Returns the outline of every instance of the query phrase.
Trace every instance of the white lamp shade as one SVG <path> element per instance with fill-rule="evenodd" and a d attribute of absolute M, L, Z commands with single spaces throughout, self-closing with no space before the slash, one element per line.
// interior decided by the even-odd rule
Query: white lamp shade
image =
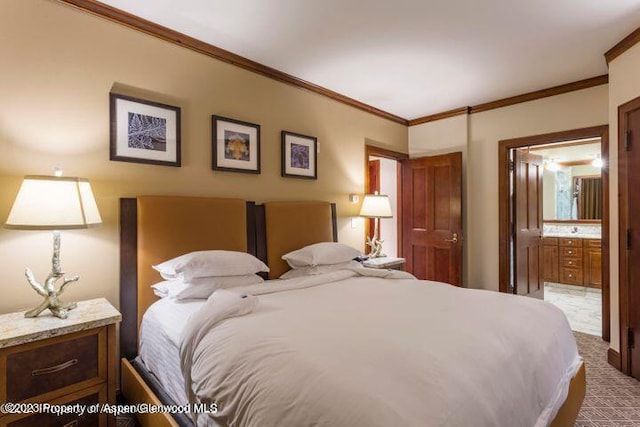
<path fill-rule="evenodd" d="M 360 212 L 360 216 L 364 217 L 377 218 L 392 218 L 392 213 L 390 204 L 389 199 L 387 195 L 374 195 L 368 194 L 364 196 L 363 203 Z"/>
<path fill-rule="evenodd" d="M 102 221 L 88 180 L 82 178 L 46 176 L 25 176 L 24 180 L 5 224 L 5 228 L 35 230 L 50 230 L 81 229 L 100 224 Z"/>

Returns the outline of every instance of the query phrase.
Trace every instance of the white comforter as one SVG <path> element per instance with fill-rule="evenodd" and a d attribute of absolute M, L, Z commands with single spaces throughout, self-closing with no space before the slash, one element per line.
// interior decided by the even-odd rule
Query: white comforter
<path fill-rule="evenodd" d="M 181 337 L 181 359 L 187 394 L 192 402 L 218 403 L 218 414 L 197 416 L 196 425 L 209 425 L 212 416 L 222 426 L 330 426 L 334 427 L 417 426 L 493 426 L 548 426 L 567 395 L 569 382 L 581 364 L 575 342 L 564 314 L 552 305 L 538 300 L 486 291 L 462 289 L 440 283 L 416 280 L 406 273 L 358 269 L 284 281 L 275 281 L 231 291 L 216 291 L 198 313 L 190 318 Z M 361 275 L 386 275 L 396 280 Z"/>

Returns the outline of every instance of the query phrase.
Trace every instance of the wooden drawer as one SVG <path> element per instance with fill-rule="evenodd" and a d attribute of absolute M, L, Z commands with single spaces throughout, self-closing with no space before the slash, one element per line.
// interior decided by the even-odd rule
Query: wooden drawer
<path fill-rule="evenodd" d="M 86 427 L 107 426 L 107 414 L 102 414 L 96 413 L 90 414 L 85 410 L 84 414 L 64 414 L 59 416 L 55 414 L 47 413 L 23 414 L 13 414 L 0 418 L 0 427 L 30 427 L 34 426 L 41 427 Z M 77 404 L 87 407 L 90 405 L 107 402 L 106 385 L 103 384 L 89 388 L 50 402 L 51 404 L 62 405 L 72 405 Z"/>
<path fill-rule="evenodd" d="M 543 245 L 550 246 L 558 246 L 558 238 L 556 237 L 543 237 L 542 240 Z"/>
<path fill-rule="evenodd" d="M 583 243 L 584 248 L 601 248 L 601 239 L 585 239 L 584 238 Z"/>
<path fill-rule="evenodd" d="M 572 247 L 561 247 L 560 250 L 561 257 L 573 257 L 582 258 L 583 254 L 583 250 L 580 246 L 580 248 Z"/>
<path fill-rule="evenodd" d="M 560 272 L 561 276 L 560 278 L 561 283 L 580 285 L 584 284 L 583 283 L 583 272 L 581 268 L 579 269 L 563 267 Z"/>
<path fill-rule="evenodd" d="M 34 342 L 9 348 L 0 353 L 0 366 L 4 366 L 6 371 L 0 380 L 1 387 L 0 396 L 8 402 L 20 402 L 25 400 L 40 401 L 58 397 L 106 381 L 107 373 L 106 346 L 106 328 L 99 328 Z"/>
<path fill-rule="evenodd" d="M 583 262 L 581 258 L 575 257 L 563 257 L 562 260 L 562 267 L 571 268 L 576 268 L 578 269 L 582 268 Z"/>
<path fill-rule="evenodd" d="M 559 238 L 559 246 L 570 247 L 578 247 L 578 248 L 582 247 L 582 239 L 578 238 Z"/>

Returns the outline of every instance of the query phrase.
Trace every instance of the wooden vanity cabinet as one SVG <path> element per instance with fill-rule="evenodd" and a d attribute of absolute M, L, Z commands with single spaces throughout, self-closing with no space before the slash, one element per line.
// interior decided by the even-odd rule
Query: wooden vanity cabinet
<path fill-rule="evenodd" d="M 602 283 L 601 262 L 601 239 L 592 239 L 557 237 L 543 237 L 543 281 L 590 287 L 600 288 Z"/>
<path fill-rule="evenodd" d="M 584 255 L 584 286 L 597 288 L 601 288 L 602 284 L 602 260 L 601 239 L 584 239 L 583 245 Z"/>
<path fill-rule="evenodd" d="M 559 255 L 560 283 L 582 286 L 583 282 L 583 256 L 582 239 L 576 238 L 559 238 Z"/>

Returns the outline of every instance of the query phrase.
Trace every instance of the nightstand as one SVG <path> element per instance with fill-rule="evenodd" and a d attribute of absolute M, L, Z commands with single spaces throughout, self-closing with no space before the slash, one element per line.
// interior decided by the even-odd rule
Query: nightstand
<path fill-rule="evenodd" d="M 371 258 L 366 260 L 362 262 L 363 266 L 368 267 L 366 268 L 385 269 L 404 270 L 404 266 L 406 261 L 405 258 L 387 257 L 379 257 L 377 258 Z"/>
<path fill-rule="evenodd" d="M 117 356 L 115 326 L 121 319 L 120 313 L 104 298 L 78 302 L 77 308 L 70 311 L 67 319 L 60 319 L 47 312 L 35 318 L 25 318 L 23 312 L 0 315 L 0 403 L 41 402 L 67 405 L 115 404 Z M 0 414 L 0 426 L 115 426 L 115 417 L 102 413 L 89 414 L 85 411 L 82 415 L 73 413 L 59 416 L 49 413 L 30 413 Z"/>

